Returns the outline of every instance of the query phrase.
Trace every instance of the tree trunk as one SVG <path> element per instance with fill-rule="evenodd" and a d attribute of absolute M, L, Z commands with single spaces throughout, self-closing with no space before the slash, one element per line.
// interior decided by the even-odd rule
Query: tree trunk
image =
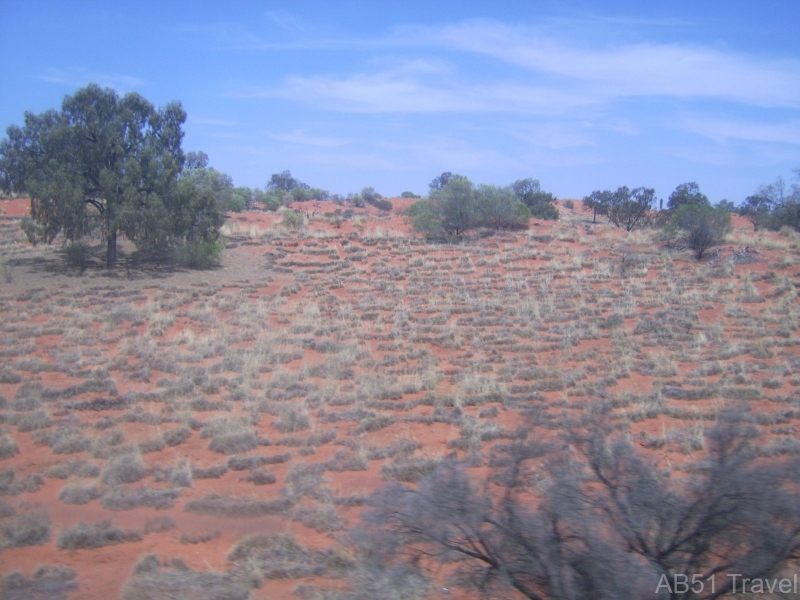
<path fill-rule="evenodd" d="M 117 233 L 115 228 L 109 235 L 107 239 L 107 268 L 114 268 L 116 264 L 117 256 L 117 249 L 116 245 L 117 239 Z"/>

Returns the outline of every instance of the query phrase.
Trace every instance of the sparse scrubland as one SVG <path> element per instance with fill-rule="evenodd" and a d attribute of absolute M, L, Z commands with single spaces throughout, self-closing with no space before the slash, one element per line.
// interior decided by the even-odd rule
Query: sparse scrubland
<path fill-rule="evenodd" d="M 0 250 L 11 275 L 0 283 L 0 538 L 3 598 L 96 598 L 309 599 L 440 598 L 445 587 L 465 598 L 712 598 L 724 593 L 727 571 L 769 580 L 796 572 L 800 549 L 800 506 L 796 492 L 800 418 L 800 238 L 795 230 L 770 231 L 734 216 L 708 248 L 694 247 L 686 220 L 671 216 L 667 229 L 614 225 L 603 202 L 627 202 L 646 191 L 596 193 L 591 202 L 555 202 L 530 181 L 519 190 L 541 209 L 558 209 L 558 221 L 533 219 L 528 225 L 454 231 L 445 244 L 424 240 L 403 213 L 417 198 L 383 200 L 368 189 L 340 205 L 307 197 L 289 207 L 301 222 L 290 227 L 274 209 L 230 213 L 220 233 L 225 250 L 212 272 L 142 261 L 109 271 L 91 261 L 81 270 L 65 267 L 68 258 L 53 248 L 29 246 L 19 226 L 25 200 L 0 201 Z M 662 574 L 717 574 L 715 593 L 670 594 L 659 583 Z M 470 188 L 498 200 L 498 220 L 530 206 L 506 189 Z M 272 188 L 285 195 L 298 186 L 278 176 Z M 121 239 L 117 258 L 121 264 L 133 248 Z"/>

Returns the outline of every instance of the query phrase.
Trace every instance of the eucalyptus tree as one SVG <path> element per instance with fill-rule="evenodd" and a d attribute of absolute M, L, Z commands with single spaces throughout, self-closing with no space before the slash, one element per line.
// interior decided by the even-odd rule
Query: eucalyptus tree
<path fill-rule="evenodd" d="M 60 235 L 66 240 L 75 241 L 89 235 L 100 234 L 106 243 L 106 265 L 110 268 L 116 264 L 118 236 L 122 235 L 149 250 L 163 249 L 174 244 L 216 240 L 222 217 L 211 194 L 190 180 L 179 181 L 185 158 L 181 146 L 186 113 L 178 101 L 159 109 L 135 92 L 120 97 L 111 89 L 91 84 L 64 99 L 61 110 L 49 110 L 39 114 L 26 111 L 23 126 L 12 125 L 7 130 L 7 137 L 0 142 L 0 181 L 5 191 L 25 194 L 31 198 L 31 226 L 25 230 L 36 241 L 51 243 Z"/>

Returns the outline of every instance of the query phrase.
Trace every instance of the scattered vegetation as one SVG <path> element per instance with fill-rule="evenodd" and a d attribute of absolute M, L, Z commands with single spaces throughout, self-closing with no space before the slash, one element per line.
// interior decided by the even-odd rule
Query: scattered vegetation
<path fill-rule="evenodd" d="M 36 546 L 44 544 L 50 540 L 51 530 L 51 521 L 48 512 L 44 509 L 35 509 L 28 512 L 13 515 L 4 520 L 0 525 L 0 531 L 2 535 L 0 539 L 0 549 L 14 547 Z"/>
<path fill-rule="evenodd" d="M 702 572 L 734 572 L 752 578 L 780 572 L 800 551 L 800 526 L 796 493 L 786 486 L 796 471 L 796 462 L 764 466 L 750 448 L 754 431 L 742 414 L 725 414 L 707 436 L 708 458 L 691 470 L 692 475 L 674 478 L 637 453 L 629 442 L 607 436 L 602 426 L 589 429 L 588 434 L 569 429 L 565 437 L 572 451 L 568 453 L 535 441 L 511 445 L 493 461 L 498 468 L 492 480 L 502 501 L 494 502 L 492 491 L 480 489 L 457 463 L 444 463 L 414 489 L 394 484 L 378 492 L 371 501 L 372 510 L 365 520 L 366 532 L 385 548 L 394 561 L 406 561 L 407 569 L 419 568 L 422 556 L 457 565 L 456 584 L 495 597 L 512 588 L 529 599 L 571 597 L 613 598 L 653 594 L 663 573 Z M 732 580 L 719 581 L 713 593 L 709 586 L 694 597 L 713 598 L 732 590 Z M 543 501 L 531 503 L 529 484 L 535 480 Z M 683 597 L 678 591 L 666 596 Z"/>
<path fill-rule="evenodd" d="M 81 523 L 75 527 L 62 530 L 58 537 L 56 544 L 59 549 L 90 549 L 129 542 L 142 541 L 144 532 L 138 531 L 126 531 L 112 526 L 110 519 L 96 523 L 89 524 Z"/>
<path fill-rule="evenodd" d="M 462 239 L 458 245 L 432 245 L 365 201 L 330 197 L 342 210 L 306 204 L 301 212 L 309 227 L 287 232 L 277 215 L 262 215 L 267 192 L 283 208 L 296 188 L 240 191 L 255 211 L 245 218 L 231 215 L 224 231 L 234 264 L 206 274 L 132 267 L 127 277 L 100 276 L 91 257 L 82 278 L 53 251 L 29 248 L 14 221 L 0 222 L 0 242 L 15 266 L 15 281 L 0 292 L 0 535 L 7 571 L 15 569 L 28 541 L 75 547 L 90 560 L 105 545 L 152 535 L 165 539 L 186 559 L 218 543 L 224 524 L 182 530 L 188 520 L 266 518 L 291 528 L 296 536 L 264 536 L 242 548 L 225 573 L 199 573 L 176 561 L 147 558 L 125 586 L 131 597 L 224 597 L 291 576 L 296 596 L 310 599 L 427 598 L 449 587 L 457 594 L 503 596 L 514 581 L 543 598 L 558 597 L 565 585 L 583 597 L 629 597 L 660 567 L 678 572 L 693 560 L 691 551 L 664 548 L 684 520 L 699 558 L 709 569 L 727 559 L 732 567 L 777 557 L 769 544 L 759 550 L 751 541 L 765 539 L 794 553 L 791 473 L 798 451 L 797 281 L 800 236 L 792 229 L 750 232 L 728 206 L 710 207 L 695 184 L 680 185 L 669 208 L 647 213 L 655 227 L 617 228 L 602 211 L 595 220 L 560 201 L 561 220 L 526 228 L 502 225 L 510 207 L 529 207 L 512 188 L 468 184 L 444 173 L 430 197 L 442 197 L 449 185 L 493 200 L 476 211 L 482 224 L 457 236 L 436 228 L 438 239 Z M 136 509 L 134 532 L 104 521 L 43 527 L 35 502 L 52 502 L 57 491 L 62 518 L 98 507 L 118 511 Z M 722 209 L 736 227 L 695 262 L 687 225 Z M 481 555 L 467 556 L 458 535 L 481 535 L 487 551 L 502 559 L 502 573 Z M 708 514 L 712 476 L 726 495 L 725 514 Z M 623 590 L 616 576 L 597 580 L 595 565 L 633 574 Z M 550 196 L 528 181 L 527 189 L 555 208 Z M 32 465 L 23 455 L 33 444 L 43 461 Z M 23 578 L 13 580 L 33 591 L 46 584 Z M 97 582 L 81 579 L 82 594 L 93 595 Z M 32 278 L 35 269 L 53 270 L 52 276 Z M 533 582 L 540 566 L 554 567 Z M 737 526 L 720 528 L 730 514 Z M 730 441 L 724 461 L 718 448 Z M 742 476 L 757 482 L 744 490 Z M 366 519 L 348 536 L 362 512 Z"/>
<path fill-rule="evenodd" d="M 0 580 L 0 589 L 3 600 L 64 600 L 75 590 L 79 587 L 75 580 L 77 575 L 74 570 L 64 567 L 58 567 L 43 565 L 37 568 L 30 580 L 17 571 L 6 574 Z"/>
<path fill-rule="evenodd" d="M 120 600 L 170 600 L 174 598 L 184 598 L 188 600 L 247 600 L 251 597 L 250 588 L 230 574 L 192 571 L 179 558 L 162 564 L 155 555 L 148 555 L 137 563 L 130 578 L 123 587 Z"/>

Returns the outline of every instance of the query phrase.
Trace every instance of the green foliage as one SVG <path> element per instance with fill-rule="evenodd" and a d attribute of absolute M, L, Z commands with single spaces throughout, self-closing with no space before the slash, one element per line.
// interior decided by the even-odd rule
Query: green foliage
<path fill-rule="evenodd" d="M 773 212 L 771 226 L 774 229 L 780 230 L 785 227 L 789 227 L 800 232 L 800 200 L 787 200 L 782 206 L 776 207 Z"/>
<path fill-rule="evenodd" d="M 34 246 L 38 245 L 39 241 L 43 238 L 44 230 L 42 226 L 30 217 L 26 216 L 21 218 L 20 226 L 25 234 L 29 242 Z"/>
<path fill-rule="evenodd" d="M 519 200 L 525 204 L 530 210 L 530 216 L 534 218 L 548 220 L 558 220 L 558 211 L 554 204 L 556 199 L 553 194 L 542 191 L 538 180 L 528 178 L 515 181 L 511 186 L 513 191 L 517 196 Z"/>
<path fill-rule="evenodd" d="M 402 198 L 406 198 L 415 199 L 421 198 L 422 197 L 410 191 L 405 191 L 403 192 L 402 192 L 400 197 Z"/>
<path fill-rule="evenodd" d="M 701 193 L 698 184 L 693 182 L 689 182 L 678 185 L 674 191 L 670 194 L 668 202 L 668 209 L 671 211 L 675 210 L 682 206 L 697 206 L 710 207 L 711 203 L 705 195 Z"/>
<path fill-rule="evenodd" d="M 294 178 L 288 169 L 283 171 L 284 172 L 273 174 L 266 186 L 267 190 L 281 190 L 285 192 L 290 192 L 296 188 L 310 189 L 310 186 Z"/>
<path fill-rule="evenodd" d="M 479 225 L 479 219 L 477 211 L 477 199 L 473 183 L 465 177 L 459 176 L 453 176 L 442 189 L 432 191 L 429 200 L 434 206 L 438 214 L 439 224 L 443 232 L 449 235 L 459 236 Z"/>
<path fill-rule="evenodd" d="M 119 233 L 133 240 L 142 250 L 163 249 L 183 240 L 215 238 L 222 221 L 217 205 L 201 186 L 178 182 L 185 158 L 181 146 L 186 113 L 176 101 L 159 110 L 138 94 L 130 93 L 120 98 L 114 91 L 92 84 L 63 99 L 61 111 L 50 110 L 38 115 L 27 111 L 23 127 L 9 126 L 6 139 L 0 141 L 0 171 L 3 175 L 3 185 L 8 191 L 27 194 L 31 199 L 31 217 L 37 227 L 26 221 L 23 225 L 29 238 L 51 243 L 59 235 L 69 242 L 99 233 L 107 243 L 106 263 L 109 268 L 115 266 L 117 237 Z M 190 166 L 203 170 L 207 157 L 201 153 L 190 155 Z"/>
<path fill-rule="evenodd" d="M 258 200 L 258 197 L 263 194 L 260 190 L 254 190 L 250 188 L 242 186 L 233 188 L 233 193 L 236 197 L 235 202 L 236 206 L 241 206 L 240 210 L 232 209 L 231 212 L 240 212 L 252 208 L 253 203 Z"/>
<path fill-rule="evenodd" d="M 414 203 L 406 210 L 406 216 L 410 218 L 414 229 L 428 236 L 435 236 L 441 234 L 442 232 L 439 220 L 440 216 L 436 203 L 426 199 Z"/>
<path fill-rule="evenodd" d="M 221 213 L 230 212 L 240 212 L 247 208 L 248 201 L 234 187 L 231 177 L 215 169 L 206 167 L 205 162 L 199 162 L 199 166 L 184 169 L 179 176 L 181 182 L 189 182 L 201 189 L 208 189 L 213 194 L 216 207 Z M 191 164 L 187 158 L 187 164 Z"/>
<path fill-rule="evenodd" d="M 68 264 L 79 269 L 82 274 L 85 271 L 92 256 L 91 246 L 81 241 L 75 241 L 66 245 L 63 251 L 64 256 Z"/>
<path fill-rule="evenodd" d="M 302 213 L 290 209 L 286 209 L 281 212 L 283 218 L 282 222 L 285 227 L 292 229 L 301 229 L 305 224 L 305 219 Z"/>
<path fill-rule="evenodd" d="M 280 206 L 289 204 L 290 202 L 317 201 L 330 199 L 329 191 L 317 188 L 313 188 L 291 176 L 290 171 L 286 170 L 280 173 L 273 174 L 267 184 L 265 192 L 254 193 L 254 200 L 264 203 L 268 210 L 277 210 Z"/>
<path fill-rule="evenodd" d="M 704 254 L 709 248 L 722 242 L 726 234 L 730 231 L 731 223 L 731 214 L 724 210 L 701 204 L 683 204 L 673 211 L 671 221 L 673 225 L 683 232 L 684 241 L 694 252 L 697 260 L 701 260 Z"/>
<path fill-rule="evenodd" d="M 614 192 L 608 190 L 602 191 L 595 191 L 583 199 L 584 207 L 593 210 L 595 215 L 600 214 L 607 216 L 614 225 L 629 231 L 637 227 L 647 226 L 650 222 L 650 210 L 655 198 L 655 189 L 640 187 L 632 190 L 624 186 L 619 188 Z"/>
<path fill-rule="evenodd" d="M 586 210 L 591 210 L 593 213 L 593 223 L 596 223 L 596 216 L 601 215 L 606 216 L 612 201 L 613 196 L 613 192 L 607 190 L 603 191 L 598 190 L 591 193 L 590 195 L 583 198 L 583 205 Z"/>
<path fill-rule="evenodd" d="M 193 269 L 199 269 L 203 270 L 213 268 L 219 265 L 224 246 L 221 240 L 192 240 L 184 243 L 174 249 L 175 262 L 181 266 Z"/>
<path fill-rule="evenodd" d="M 494 229 L 514 229 L 526 226 L 531 216 L 531 208 L 520 201 L 511 188 L 492 185 L 480 184 L 476 190 L 476 205 L 480 223 L 484 226 Z"/>
<path fill-rule="evenodd" d="M 441 190 L 455 177 L 463 177 L 449 172 L 443 172 L 442 174 L 432 180 L 429 185 L 430 190 L 433 191 Z"/>
<path fill-rule="evenodd" d="M 264 206 L 266 210 L 272 211 L 276 211 L 289 202 L 292 197 L 282 190 L 272 189 L 274 190 L 268 190 L 260 196 L 259 200 Z M 286 197 L 287 202 L 283 202 Z"/>
<path fill-rule="evenodd" d="M 434 189 L 427 200 L 421 200 L 411 205 L 406 213 L 411 219 L 414 228 L 430 237 L 453 236 L 458 237 L 471 230 L 480 227 L 495 229 L 514 229 L 526 226 L 531 215 L 529 207 L 522 203 L 509 187 L 486 185 L 474 186 L 470 180 L 463 176 L 453 175 L 442 189 Z"/>
<path fill-rule="evenodd" d="M 796 183 L 792 185 L 791 191 L 787 192 L 785 184 L 782 178 L 778 178 L 773 184 L 761 186 L 755 195 L 747 197 L 740 209 L 740 213 L 752 222 L 755 230 L 764 227 L 775 230 L 787 227 L 800 231 L 800 185 Z M 800 169 L 795 170 L 796 178 L 800 184 Z"/>
<path fill-rule="evenodd" d="M 366 203 L 371 204 L 382 198 L 381 194 L 377 193 L 374 187 L 369 186 L 362 189 L 360 194 L 362 198 Z"/>
<path fill-rule="evenodd" d="M 382 199 L 381 194 L 377 193 L 374 188 L 370 186 L 363 189 L 360 194 L 360 198 L 366 203 L 374 206 L 383 211 L 391 211 L 393 207 L 392 203 L 390 201 Z"/>
<path fill-rule="evenodd" d="M 736 206 L 730 201 L 726 199 L 722 199 L 715 206 L 715 208 L 723 210 L 727 212 L 732 213 L 736 212 Z"/>
<path fill-rule="evenodd" d="M 329 193 L 325 190 L 317 188 L 311 188 L 307 186 L 299 186 L 292 189 L 289 193 L 290 201 L 296 201 L 300 202 L 313 200 L 318 201 L 325 200 L 330 197 Z"/>

